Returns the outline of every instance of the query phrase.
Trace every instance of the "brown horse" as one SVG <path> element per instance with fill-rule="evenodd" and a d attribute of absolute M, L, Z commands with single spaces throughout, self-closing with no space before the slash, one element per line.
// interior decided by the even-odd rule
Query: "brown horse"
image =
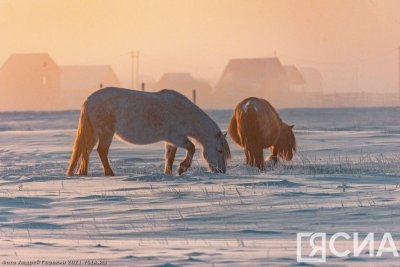
<path fill-rule="evenodd" d="M 289 125 L 282 121 L 276 110 L 269 102 L 264 99 L 250 97 L 240 102 L 237 106 L 231 119 L 228 130 L 230 136 L 237 144 L 244 148 L 246 159 L 246 163 L 252 166 L 258 167 L 259 169 L 264 170 L 265 166 L 263 155 L 263 149 L 269 148 L 270 152 L 269 160 L 276 164 L 278 160 L 278 156 L 284 160 L 289 161 L 291 160 L 296 149 L 296 141 L 292 130 L 295 125 Z"/>

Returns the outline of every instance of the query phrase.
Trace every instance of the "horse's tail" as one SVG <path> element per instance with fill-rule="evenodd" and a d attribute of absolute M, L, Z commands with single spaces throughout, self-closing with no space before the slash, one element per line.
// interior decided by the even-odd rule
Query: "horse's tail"
<path fill-rule="evenodd" d="M 238 125 L 239 135 L 242 144 L 245 149 L 247 163 L 253 166 L 259 167 L 260 169 L 264 169 L 263 151 L 263 147 L 260 141 L 261 136 L 260 129 L 258 123 L 258 119 L 257 110 L 253 103 L 248 102 L 239 110 L 238 115 L 240 123 Z"/>
<path fill-rule="evenodd" d="M 77 168 L 77 163 L 80 158 L 79 175 L 87 175 L 88 170 L 89 156 L 91 152 L 97 141 L 97 137 L 95 133 L 88 114 L 87 109 L 87 101 L 82 105 L 78 126 L 77 133 L 74 144 L 69 165 L 66 175 L 70 176 L 74 175 Z"/>

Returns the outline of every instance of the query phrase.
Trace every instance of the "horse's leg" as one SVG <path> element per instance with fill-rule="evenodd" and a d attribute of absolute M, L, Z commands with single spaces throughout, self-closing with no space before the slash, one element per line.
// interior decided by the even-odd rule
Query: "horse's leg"
<path fill-rule="evenodd" d="M 265 170 L 265 166 L 263 153 L 263 149 L 260 145 L 260 147 L 256 147 L 258 148 L 254 151 L 255 153 L 254 157 L 255 165 L 255 166 L 261 170 Z"/>
<path fill-rule="evenodd" d="M 264 170 L 265 168 L 264 160 L 263 155 L 263 148 L 261 147 L 257 147 L 252 149 L 245 148 L 246 162 L 248 165 L 259 168 L 260 170 Z"/>
<path fill-rule="evenodd" d="M 269 156 L 267 159 L 267 161 L 269 161 L 273 163 L 274 166 L 278 161 L 278 150 L 273 146 L 269 148 L 270 155 Z"/>
<path fill-rule="evenodd" d="M 102 164 L 104 168 L 104 175 L 107 176 L 114 176 L 114 173 L 111 168 L 109 163 L 108 156 L 109 147 L 110 147 L 114 133 L 102 133 L 99 137 L 99 143 L 97 149 L 98 154 L 101 160 Z"/>
<path fill-rule="evenodd" d="M 180 175 L 188 169 L 191 165 L 193 156 L 195 152 L 195 147 L 193 143 L 187 138 L 186 137 L 182 145 L 181 146 L 187 150 L 186 157 L 180 164 L 180 166 L 178 170 L 179 175 Z"/>
<path fill-rule="evenodd" d="M 169 143 L 165 143 L 165 165 L 164 174 L 167 175 L 172 175 L 172 168 L 176 153 L 177 149 L 177 147 Z"/>

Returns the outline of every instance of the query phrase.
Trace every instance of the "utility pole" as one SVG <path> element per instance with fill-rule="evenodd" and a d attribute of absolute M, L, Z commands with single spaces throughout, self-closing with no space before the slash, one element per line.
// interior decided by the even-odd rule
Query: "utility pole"
<path fill-rule="evenodd" d="M 131 70 L 132 71 L 131 76 L 132 74 L 131 81 L 131 85 L 132 89 L 138 88 L 139 84 L 138 85 L 139 77 L 139 51 L 131 51 L 131 57 L 132 61 Z"/>

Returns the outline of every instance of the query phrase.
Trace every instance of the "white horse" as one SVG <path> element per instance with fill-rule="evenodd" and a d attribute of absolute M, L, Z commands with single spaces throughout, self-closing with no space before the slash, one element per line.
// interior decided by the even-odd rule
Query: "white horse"
<path fill-rule="evenodd" d="M 203 147 L 203 155 L 208 164 L 209 171 L 225 173 L 228 158 L 230 157 L 230 150 L 224 135 L 216 123 L 203 111 L 183 95 L 175 91 L 165 89 L 154 93 L 109 87 L 97 91 L 88 97 L 82 106 L 77 133 L 68 169 L 66 173 L 69 176 L 74 175 L 77 168 L 77 163 L 80 158 L 79 175 L 88 175 L 89 154 L 99 140 L 97 151 L 103 165 L 105 176 L 114 176 L 108 160 L 108 153 L 114 134 L 128 142 L 136 144 L 149 144 L 165 140 L 165 175 L 172 175 L 172 167 L 178 146 L 187 150 L 186 157 L 181 163 L 178 171 L 179 175 L 183 173 L 190 167 L 195 150 L 195 146 L 190 139 L 195 139 Z"/>

